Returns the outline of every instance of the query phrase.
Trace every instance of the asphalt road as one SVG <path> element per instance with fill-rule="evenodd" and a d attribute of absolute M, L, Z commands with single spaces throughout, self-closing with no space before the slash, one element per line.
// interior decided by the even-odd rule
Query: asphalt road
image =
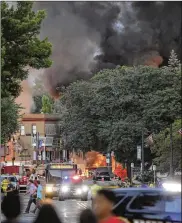
<path fill-rule="evenodd" d="M 64 223 L 74 223 L 78 222 L 78 217 L 81 211 L 87 208 L 91 207 L 91 202 L 89 201 L 87 201 L 73 200 L 59 201 L 55 198 L 56 199 L 52 200 L 54 206 L 59 216 L 63 222 Z M 29 197 L 27 196 L 23 196 L 23 195 L 21 196 L 22 200 L 22 205 L 23 209 L 20 218 L 19 217 L 20 222 L 25 223 L 32 223 L 35 218 L 36 216 L 37 215 L 32 213 L 26 214 L 23 213 L 25 211 L 28 201 Z M 34 204 L 32 204 L 31 209 L 32 211 L 34 208 Z M 4 220 L 4 219 L 5 218 L 1 219 Z M 38 210 L 37 213 L 38 215 Z"/>

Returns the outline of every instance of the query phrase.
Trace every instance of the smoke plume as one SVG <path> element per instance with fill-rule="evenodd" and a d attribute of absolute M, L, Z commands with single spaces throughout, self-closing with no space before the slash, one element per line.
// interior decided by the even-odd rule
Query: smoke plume
<path fill-rule="evenodd" d="M 58 87 L 62 86 L 79 79 L 85 79 L 89 78 L 97 71 L 104 68 L 113 68 L 119 65 L 145 64 L 154 66 L 158 66 L 167 62 L 171 51 L 173 48 L 181 59 L 181 2 L 35 2 L 35 10 L 42 9 L 46 9 L 47 13 L 47 17 L 44 22 L 41 32 L 41 38 L 48 37 L 53 45 L 53 51 L 52 58 L 54 63 L 50 69 L 45 70 L 45 74 L 47 86 L 51 92 L 56 96 Z"/>
<path fill-rule="evenodd" d="M 23 80 L 21 84 L 22 90 L 22 91 L 19 97 L 17 98 L 16 99 L 16 103 L 21 105 L 22 108 L 20 113 L 22 114 L 26 113 L 30 113 L 31 109 L 34 104 L 32 96 L 32 92 L 29 81 L 28 80 L 24 80 L 24 82 Z"/>

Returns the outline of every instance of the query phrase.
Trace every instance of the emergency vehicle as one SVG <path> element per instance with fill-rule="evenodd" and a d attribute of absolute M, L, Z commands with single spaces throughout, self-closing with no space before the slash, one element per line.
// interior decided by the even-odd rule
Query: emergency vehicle
<path fill-rule="evenodd" d="M 78 198 L 82 200 L 87 200 L 88 194 L 89 189 L 87 185 L 84 185 L 82 178 L 78 175 L 77 174 L 77 165 L 75 164 L 61 163 L 55 163 L 47 165 L 46 172 L 46 185 L 45 196 L 50 198 L 57 197 L 58 197 L 60 201 L 71 198 Z"/>
<path fill-rule="evenodd" d="M 181 194 L 180 190 L 181 184 L 180 186 L 173 183 L 173 186 L 165 184 L 165 188 L 137 188 L 117 189 L 113 190 L 116 196 L 115 207 L 114 205 L 113 211 L 116 215 L 122 217 L 126 218 L 129 222 L 134 223 L 178 223 L 182 222 L 181 207 Z"/>

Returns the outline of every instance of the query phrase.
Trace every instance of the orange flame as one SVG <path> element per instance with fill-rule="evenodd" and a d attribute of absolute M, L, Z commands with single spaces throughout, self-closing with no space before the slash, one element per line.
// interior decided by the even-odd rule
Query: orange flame
<path fill-rule="evenodd" d="M 163 58 L 162 57 L 157 55 L 157 56 L 154 57 L 149 59 L 150 60 L 145 61 L 145 65 L 154 67 L 158 67 L 162 64 L 163 60 Z"/>

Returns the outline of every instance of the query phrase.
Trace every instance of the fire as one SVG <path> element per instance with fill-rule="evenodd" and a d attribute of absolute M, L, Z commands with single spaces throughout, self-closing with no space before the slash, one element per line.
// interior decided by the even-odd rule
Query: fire
<path fill-rule="evenodd" d="M 100 152 L 90 151 L 92 152 L 87 152 L 86 155 L 86 163 L 87 167 L 93 167 L 106 166 L 106 157 L 99 153 Z"/>
<path fill-rule="evenodd" d="M 160 56 L 158 55 L 154 57 L 153 57 L 146 61 L 145 62 L 144 64 L 148 66 L 157 67 L 158 67 L 162 64 L 163 60 L 164 59 Z"/>
<path fill-rule="evenodd" d="M 51 88 L 50 90 L 49 88 L 50 95 L 55 99 L 61 98 L 60 97 L 60 93 L 55 89 Z"/>

